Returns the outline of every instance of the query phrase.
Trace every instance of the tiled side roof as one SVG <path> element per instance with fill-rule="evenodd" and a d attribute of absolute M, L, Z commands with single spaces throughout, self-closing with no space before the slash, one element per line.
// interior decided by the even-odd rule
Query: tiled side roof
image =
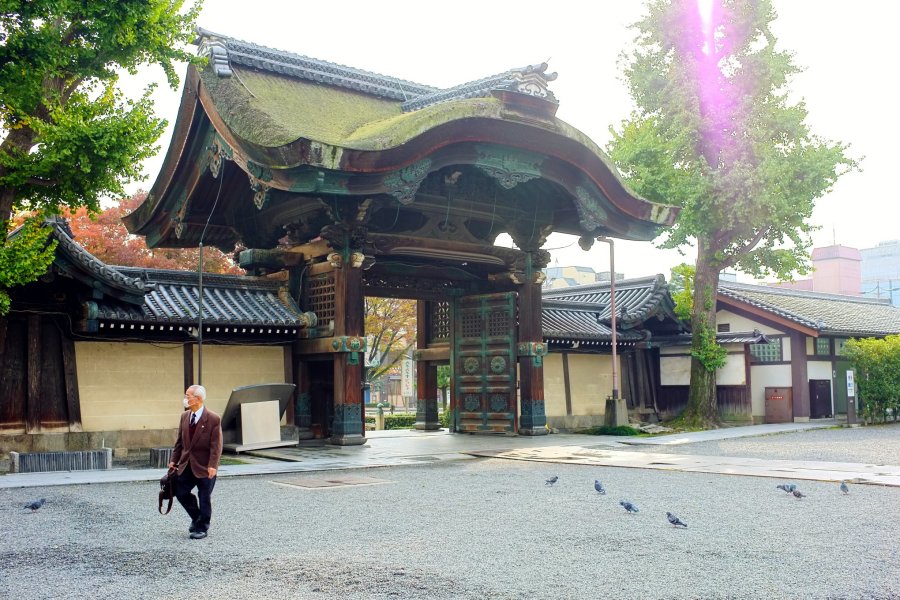
<path fill-rule="evenodd" d="M 720 295 L 755 307 L 823 333 L 853 335 L 883 335 L 900 333 L 900 308 L 893 307 L 884 301 L 859 297 L 817 293 L 763 286 L 727 282 L 719 282 Z"/>
<path fill-rule="evenodd" d="M 717 333 L 716 338 L 717 343 L 722 344 L 765 344 L 770 343 L 769 338 L 759 331 L 755 330 L 751 332 L 721 332 Z M 689 332 L 675 336 L 667 336 L 651 339 L 654 345 L 672 346 L 683 345 L 692 345 L 693 337 Z"/>
<path fill-rule="evenodd" d="M 563 301 L 545 300 L 542 307 L 542 317 L 543 339 L 550 341 L 610 341 L 612 332 L 609 326 L 601 322 L 599 318 L 600 314 L 597 310 L 592 310 L 583 304 Z M 645 339 L 639 332 L 633 331 L 627 331 L 617 332 L 617 342 L 633 342 Z"/>
<path fill-rule="evenodd" d="M 674 307 L 665 279 L 661 274 L 648 277 L 620 281 L 616 281 L 616 301 L 617 319 L 625 326 L 642 322 L 654 314 L 671 314 Z M 611 289 L 609 281 L 600 283 L 564 288 L 545 290 L 543 294 L 544 301 L 559 300 L 578 303 L 598 309 L 601 321 L 611 324 L 611 313 L 610 309 Z"/>
<path fill-rule="evenodd" d="M 285 295 L 279 295 L 279 282 L 244 276 L 210 275 L 204 273 L 203 318 L 205 324 L 216 325 L 275 325 L 301 327 L 306 325 L 305 318 L 295 303 Z M 182 324 L 196 324 L 198 317 L 199 284 L 197 273 L 189 272 L 123 267 L 115 267 L 123 274 L 152 284 L 152 288 L 145 296 L 142 306 L 127 305 L 111 299 L 96 301 L 97 319 L 138 323 Z"/>

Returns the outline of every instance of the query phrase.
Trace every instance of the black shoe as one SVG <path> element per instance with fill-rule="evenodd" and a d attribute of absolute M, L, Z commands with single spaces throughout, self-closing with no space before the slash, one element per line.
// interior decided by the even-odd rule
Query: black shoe
<path fill-rule="evenodd" d="M 198 530 L 193 532 L 188 536 L 192 539 L 202 539 L 206 537 L 207 537 L 207 531 Z"/>
<path fill-rule="evenodd" d="M 191 524 L 188 529 L 190 533 L 194 533 L 194 532 L 198 531 L 198 526 L 196 522 L 192 521 Z"/>

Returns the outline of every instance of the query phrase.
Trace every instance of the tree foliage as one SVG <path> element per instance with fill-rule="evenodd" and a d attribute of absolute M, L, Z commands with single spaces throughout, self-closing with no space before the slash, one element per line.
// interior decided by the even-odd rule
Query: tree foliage
<path fill-rule="evenodd" d="M 367 363 L 374 365 L 367 370 L 367 381 L 375 381 L 392 370 L 416 343 L 416 301 L 403 299 L 367 297 L 365 301 L 365 329 L 368 342 Z"/>
<path fill-rule="evenodd" d="M 56 213 L 63 207 L 75 208 L 83 206 L 92 212 L 99 211 L 101 198 L 123 195 L 123 183 L 140 177 L 141 161 L 157 152 L 154 144 L 166 125 L 153 113 L 149 87 L 138 100 L 126 99 L 117 86 L 119 71 L 135 72 L 140 65 L 154 64 L 162 66 L 173 89 L 178 83 L 174 62 L 194 60 L 183 48 L 191 39 L 200 2 L 183 11 L 184 0 L 2 0 L 0 8 L 0 152 L 0 248 L 6 245 L 7 222 L 13 212 L 22 210 Z M 39 261 L 28 263 L 37 269 Z"/>
<path fill-rule="evenodd" d="M 756 276 L 775 273 L 780 279 L 808 272 L 811 225 L 809 221 L 815 201 L 830 190 L 839 177 L 858 166 L 847 154 L 848 146 L 813 135 L 806 122 L 806 104 L 791 101 L 788 86 L 797 69 L 790 53 L 780 50 L 769 26 L 776 17 L 770 0 L 713 0 L 708 4 L 693 0 L 649 0 L 647 15 L 633 26 L 636 32 L 633 51 L 623 56 L 624 74 L 636 107 L 628 119 L 611 129 L 613 137 L 607 151 L 633 190 L 647 199 L 680 206 L 681 212 L 675 225 L 666 232 L 661 246 L 671 248 L 696 245 L 692 330 L 696 332 L 715 331 L 715 307 L 719 272 L 732 267 Z M 709 352 L 707 334 L 694 337 L 690 401 L 685 415 L 689 423 L 702 425 L 717 422 L 715 378 L 696 358 Z M 709 14 L 699 13 L 704 4 L 712 6 Z"/>
<path fill-rule="evenodd" d="M 677 317 L 686 321 L 690 320 L 693 309 L 694 266 L 686 263 L 682 263 L 672 268 L 670 279 L 670 288 L 672 297 L 675 303 L 675 307 L 674 311 Z"/>
<path fill-rule="evenodd" d="M 895 419 L 900 408 L 900 335 L 892 335 L 882 339 L 872 338 L 850 339 L 845 346 L 845 351 L 853 366 L 855 372 L 859 398 L 861 402 L 863 415 L 867 420 L 886 419 L 888 410 L 892 412 Z"/>
<path fill-rule="evenodd" d="M 14 238 L 0 248 L 0 316 L 6 315 L 10 307 L 10 298 L 6 290 L 10 288 L 32 282 L 47 270 L 54 259 L 57 241 L 48 239 L 49 229 L 42 226 L 41 219 L 37 218 L 23 219 Z"/>
<path fill-rule="evenodd" d="M 145 237 L 129 234 L 121 219 L 144 201 L 146 192 L 138 192 L 130 197 L 124 198 L 96 215 L 90 215 L 84 206 L 74 211 L 66 210 L 62 212 L 69 221 L 75 240 L 97 258 L 108 264 L 126 266 L 181 270 L 197 270 L 199 263 L 199 249 L 161 248 L 148 249 Z M 214 247 L 204 247 L 204 272 L 215 273 L 242 274 L 243 270 L 236 266 L 231 257 Z"/>

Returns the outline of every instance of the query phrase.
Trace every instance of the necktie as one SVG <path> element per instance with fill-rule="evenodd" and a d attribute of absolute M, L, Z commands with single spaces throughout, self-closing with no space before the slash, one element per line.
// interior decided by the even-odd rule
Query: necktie
<path fill-rule="evenodd" d="M 196 425 L 196 413 L 194 413 L 191 415 L 190 426 L 193 427 Z"/>

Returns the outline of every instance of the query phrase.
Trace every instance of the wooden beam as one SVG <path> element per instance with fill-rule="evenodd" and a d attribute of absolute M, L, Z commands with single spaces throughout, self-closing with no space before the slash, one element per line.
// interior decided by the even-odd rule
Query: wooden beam
<path fill-rule="evenodd" d="M 81 432 L 82 428 L 80 408 L 80 400 L 77 376 L 76 357 L 74 342 L 68 335 L 61 330 L 61 344 L 64 379 L 66 395 L 66 402 L 69 425 L 70 432 Z"/>
<path fill-rule="evenodd" d="M 416 351 L 415 357 L 418 362 L 439 362 L 446 363 L 450 358 L 450 348 L 448 344 L 443 346 L 437 346 Z"/>
<path fill-rule="evenodd" d="M 573 414 L 572 405 L 569 365 L 568 356 L 569 352 L 563 352 L 562 357 L 565 397 L 566 413 L 569 417 Z"/>
<path fill-rule="evenodd" d="M 819 332 L 815 329 L 803 325 L 760 308 L 747 304 L 726 296 L 719 295 L 717 310 L 721 309 L 723 305 L 729 310 L 739 315 L 755 320 L 759 320 L 773 327 L 788 330 L 785 332 L 796 331 L 815 338 L 819 336 Z"/>

